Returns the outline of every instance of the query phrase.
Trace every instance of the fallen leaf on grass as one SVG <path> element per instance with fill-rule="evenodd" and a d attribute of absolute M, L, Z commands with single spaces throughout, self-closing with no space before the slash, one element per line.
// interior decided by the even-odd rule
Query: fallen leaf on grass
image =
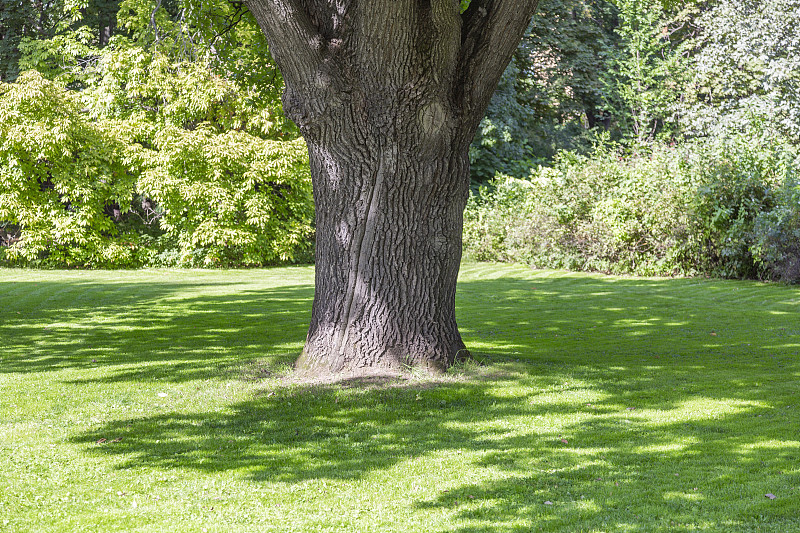
<path fill-rule="evenodd" d="M 111 443 L 117 443 L 122 441 L 123 440 L 122 437 L 119 437 L 112 440 Z"/>
<path fill-rule="evenodd" d="M 712 331 L 710 334 L 712 336 L 717 336 L 717 333 Z"/>
<path fill-rule="evenodd" d="M 98 444 L 101 444 L 107 442 L 107 439 L 105 438 L 101 438 L 95 442 Z"/>
<path fill-rule="evenodd" d="M 775 495 L 771 493 L 767 493 L 766 495 L 765 493 L 765 497 L 771 500 L 777 499 Z"/>

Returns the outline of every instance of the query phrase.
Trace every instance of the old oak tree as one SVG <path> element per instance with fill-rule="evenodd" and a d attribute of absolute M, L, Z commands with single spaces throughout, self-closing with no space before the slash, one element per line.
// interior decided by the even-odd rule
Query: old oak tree
<path fill-rule="evenodd" d="M 456 324 L 455 298 L 462 243 L 462 215 L 468 195 L 469 179 L 468 148 L 496 86 L 536 8 L 538 0 L 472 0 L 464 11 L 459 0 L 247 0 L 247 4 L 265 33 L 273 56 L 285 78 L 284 107 L 288 116 L 296 122 L 308 144 L 316 208 L 316 289 L 308 338 L 296 368 L 309 375 L 352 374 L 392 371 L 408 366 L 440 371 L 467 353 Z"/>

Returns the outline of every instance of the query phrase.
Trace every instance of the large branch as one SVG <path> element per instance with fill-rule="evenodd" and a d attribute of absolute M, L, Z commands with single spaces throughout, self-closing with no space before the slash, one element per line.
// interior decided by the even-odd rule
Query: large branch
<path fill-rule="evenodd" d="M 456 85 L 456 103 L 461 106 L 463 131 L 473 133 L 483 116 L 500 78 L 511 59 L 537 7 L 539 0 L 473 0 L 462 16 L 462 41 Z"/>
<path fill-rule="evenodd" d="M 310 70 L 314 71 L 323 60 L 327 44 L 320 30 L 312 21 L 309 13 L 305 8 L 303 0 L 244 0 L 247 6 L 253 14 L 266 35 L 271 53 L 285 78 L 297 81 L 302 80 Z"/>

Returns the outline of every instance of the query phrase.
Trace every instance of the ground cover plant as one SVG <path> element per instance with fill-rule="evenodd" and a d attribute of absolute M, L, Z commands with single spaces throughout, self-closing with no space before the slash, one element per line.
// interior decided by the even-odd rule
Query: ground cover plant
<path fill-rule="evenodd" d="M 465 364 L 443 377 L 335 384 L 303 384 L 287 377 L 288 366 L 302 347 L 313 294 L 313 267 L 236 271 L 149 270 L 108 272 L 0 270 L 0 531 L 459 531 L 800 531 L 800 325 L 800 287 L 756 282 L 633 278 L 532 270 L 517 266 L 466 263 L 462 269 L 458 299 L 459 322 L 466 342 L 482 365 Z"/>

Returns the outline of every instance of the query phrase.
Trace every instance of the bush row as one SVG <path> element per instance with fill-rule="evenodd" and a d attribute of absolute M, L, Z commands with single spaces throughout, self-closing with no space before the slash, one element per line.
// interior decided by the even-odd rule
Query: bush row
<path fill-rule="evenodd" d="M 800 280 L 800 184 L 798 151 L 791 144 L 755 127 L 748 133 L 734 133 L 712 140 L 697 141 L 677 147 L 660 145 L 625 156 L 618 147 L 601 143 L 589 157 L 562 152 L 552 167 L 536 167 L 527 180 L 498 176 L 492 184 L 471 197 L 465 215 L 464 247 L 466 256 L 480 260 L 525 262 L 535 267 L 650 275 L 712 275 L 721 277 Z"/>
<path fill-rule="evenodd" d="M 0 84 L 0 264 L 52 267 L 254 266 L 311 259 L 313 243 L 313 208 L 307 154 L 302 140 L 270 140 L 255 136 L 245 128 L 221 128 L 206 106 L 181 114 L 181 120 L 158 120 L 136 111 L 92 117 L 80 95 L 31 71 L 22 74 L 15 84 Z M 608 143 L 600 143 L 589 157 L 562 152 L 552 167 L 536 167 L 526 180 L 501 176 L 470 199 L 465 215 L 465 254 L 475 259 L 525 262 L 534 266 L 648 275 L 704 274 L 728 277 L 800 280 L 800 192 L 797 148 L 755 125 L 747 131 L 673 147 L 659 144 L 631 155 Z M 208 83 L 216 87 L 224 81 L 209 76 Z M 214 109 L 221 116 L 236 116 L 222 108 Z M 194 73 L 183 66 L 182 75 Z"/>

